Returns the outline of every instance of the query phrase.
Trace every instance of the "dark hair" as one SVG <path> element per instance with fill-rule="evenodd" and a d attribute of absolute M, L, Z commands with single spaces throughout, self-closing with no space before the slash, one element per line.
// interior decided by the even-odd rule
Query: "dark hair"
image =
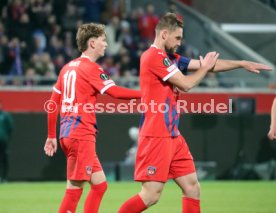
<path fill-rule="evenodd" d="M 103 35 L 105 35 L 105 26 L 101 24 L 91 23 L 87 24 L 84 24 L 79 27 L 78 30 L 76 37 L 77 45 L 78 49 L 80 52 L 84 52 L 87 48 L 87 41 L 91 38 L 97 38 Z"/>
<path fill-rule="evenodd" d="M 174 13 L 172 13 L 168 12 L 160 19 L 156 27 L 156 32 L 158 32 L 163 29 L 168 29 L 170 31 L 174 31 L 177 27 L 182 28 L 184 27 L 184 23 L 181 17 L 178 16 Z"/>

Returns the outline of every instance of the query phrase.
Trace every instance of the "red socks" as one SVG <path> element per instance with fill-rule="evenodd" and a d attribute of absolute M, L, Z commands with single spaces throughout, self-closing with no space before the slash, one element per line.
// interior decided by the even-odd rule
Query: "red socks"
<path fill-rule="evenodd" d="M 182 200 L 182 213 L 200 213 L 200 200 L 198 200 L 191 198 L 183 197 Z"/>
<path fill-rule="evenodd" d="M 107 183 L 105 180 L 105 182 L 95 185 L 93 185 L 92 184 L 91 189 L 86 199 L 84 207 L 84 213 L 98 213 L 98 210 L 102 199 L 105 192 L 107 188 Z"/>
<path fill-rule="evenodd" d="M 78 203 L 82 193 L 83 189 L 67 189 L 64 197 L 60 207 L 58 213 L 75 213 Z"/>
<path fill-rule="evenodd" d="M 84 209 L 84 213 L 97 213 L 102 199 L 105 192 L 107 188 L 107 182 L 103 182 L 103 183 L 96 185 L 91 186 L 91 189 L 86 199 Z M 67 189 L 64 197 L 60 207 L 58 213 L 75 213 L 77 206 L 83 190 L 81 189 Z M 144 203 L 140 196 L 138 194 L 126 201 L 121 207 L 117 213 L 139 213 L 148 208 Z M 200 200 L 193 199 L 191 198 L 183 197 L 182 202 L 182 213 L 200 213 Z"/>
<path fill-rule="evenodd" d="M 147 209 L 147 207 L 144 203 L 140 196 L 138 194 L 136 195 L 125 202 L 121 207 L 118 212 L 119 213 L 139 213 L 146 209 Z"/>
<path fill-rule="evenodd" d="M 96 185 L 91 186 L 91 189 L 86 199 L 84 209 L 84 213 L 98 213 L 98 210 L 103 196 L 107 188 L 107 182 L 103 182 L 103 183 Z M 82 193 L 83 189 L 67 189 L 64 197 L 60 207 L 58 213 L 75 213 L 78 203 Z"/>

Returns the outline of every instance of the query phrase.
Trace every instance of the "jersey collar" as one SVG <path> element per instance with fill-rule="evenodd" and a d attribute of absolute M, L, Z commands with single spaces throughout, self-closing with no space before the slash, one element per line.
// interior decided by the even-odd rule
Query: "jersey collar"
<path fill-rule="evenodd" d="M 167 55 L 168 54 L 161 49 L 156 46 L 157 45 L 152 44 L 150 47 L 156 48 L 158 51 L 162 51 L 162 52 L 166 57 Z"/>
<path fill-rule="evenodd" d="M 157 49 L 161 49 L 156 46 L 157 45 L 152 44 L 151 43 L 151 47 L 153 47 Z"/>
<path fill-rule="evenodd" d="M 90 60 L 91 62 L 93 61 L 89 58 L 91 57 L 89 57 L 83 53 L 82 54 L 80 57 L 82 58 L 86 58 Z"/>

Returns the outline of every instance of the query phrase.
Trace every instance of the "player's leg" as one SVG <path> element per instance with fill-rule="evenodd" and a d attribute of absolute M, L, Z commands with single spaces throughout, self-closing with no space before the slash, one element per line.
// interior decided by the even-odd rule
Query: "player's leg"
<path fill-rule="evenodd" d="M 171 138 L 160 138 L 144 137 L 140 137 L 139 142 L 136 159 L 135 168 L 135 180 L 142 182 L 142 190 L 136 195 L 125 202 L 120 208 L 119 213 L 137 213 L 141 212 L 150 206 L 158 202 L 165 183 L 168 179 L 169 169 L 171 161 Z"/>
<path fill-rule="evenodd" d="M 181 189 L 183 194 L 182 203 L 182 213 L 200 213 L 200 187 L 197 179 L 195 167 L 194 163 L 193 158 L 186 143 L 186 142 L 182 136 L 178 136 L 178 137 L 174 139 L 175 153 L 171 164 L 170 171 L 170 175 L 178 185 Z"/>
<path fill-rule="evenodd" d="M 91 141 L 81 141 L 77 139 L 64 138 L 60 140 L 61 147 L 65 154 L 67 158 L 67 180 L 68 178 L 67 185 L 65 195 L 59 209 L 59 213 L 66 213 L 70 212 L 73 213 L 75 212 L 80 198 L 83 190 L 84 183 L 90 180 L 92 172 L 91 171 L 93 161 L 90 157 L 93 152 L 95 145 L 95 143 Z"/>
<path fill-rule="evenodd" d="M 142 189 L 139 194 L 139 195 L 142 199 L 144 203 L 145 203 L 147 207 L 151 206 L 155 204 L 159 201 L 161 194 L 162 191 L 164 187 L 164 183 L 160 182 L 151 181 L 147 182 L 142 183 Z"/>
<path fill-rule="evenodd" d="M 107 189 L 107 184 L 105 175 L 103 171 L 100 163 L 96 155 L 95 160 L 93 165 L 93 169 L 94 171 L 91 176 L 91 180 L 89 181 L 90 185 L 90 191 L 87 196 L 84 207 L 84 213 L 97 213 L 101 202 L 105 192 Z"/>
<path fill-rule="evenodd" d="M 200 186 L 197 177 L 196 173 L 192 173 L 192 174 L 187 175 L 174 179 L 175 181 L 181 189 L 183 194 L 182 203 L 182 213 L 200 213 Z"/>
<path fill-rule="evenodd" d="M 80 198 L 83 191 L 84 181 L 81 181 L 67 180 L 67 185 L 65 194 L 59 209 L 58 213 L 66 213 L 70 212 L 74 213 L 75 212 Z"/>
<path fill-rule="evenodd" d="M 142 183 L 142 189 L 139 193 L 128 200 L 121 206 L 118 212 L 119 213 L 139 213 L 151 206 L 157 203 L 160 198 L 164 185 L 164 183 L 160 182 L 151 181 L 147 181 Z"/>

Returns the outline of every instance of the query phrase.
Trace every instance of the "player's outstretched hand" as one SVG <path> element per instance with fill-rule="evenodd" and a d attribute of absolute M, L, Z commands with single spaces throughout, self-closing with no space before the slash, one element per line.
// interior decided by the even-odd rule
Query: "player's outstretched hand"
<path fill-rule="evenodd" d="M 46 142 L 45 143 L 44 150 L 46 155 L 50 157 L 52 157 L 57 150 L 57 142 L 56 138 L 47 138 Z"/>
<path fill-rule="evenodd" d="M 242 65 L 244 69 L 249 70 L 247 71 L 259 74 L 261 70 L 270 71 L 273 69 L 269 66 L 262 64 L 254 62 L 248 61 L 242 61 Z"/>
<path fill-rule="evenodd" d="M 207 53 L 205 57 L 200 56 L 200 61 L 201 67 L 208 70 L 208 71 L 212 71 L 214 68 L 216 63 L 219 56 L 219 53 L 215 52 L 211 52 Z"/>
<path fill-rule="evenodd" d="M 275 128 L 270 128 L 270 131 L 268 133 L 268 138 L 271 140 L 275 140 L 276 138 L 276 132 Z"/>

